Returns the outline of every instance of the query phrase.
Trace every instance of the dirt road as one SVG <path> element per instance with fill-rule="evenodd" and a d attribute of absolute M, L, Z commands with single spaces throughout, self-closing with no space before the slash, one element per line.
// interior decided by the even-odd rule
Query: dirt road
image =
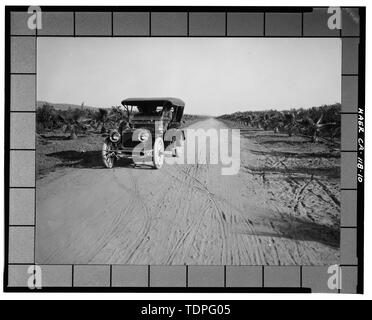
<path fill-rule="evenodd" d="M 134 167 L 125 163 L 117 165 L 114 169 L 94 168 L 65 168 L 49 174 L 37 182 L 36 251 L 36 262 L 43 264 L 96 264 L 223 265 L 316 265 L 337 263 L 339 258 L 339 235 L 340 201 L 339 178 L 335 172 L 335 163 L 339 162 L 338 156 L 324 150 L 325 146 L 310 147 L 299 138 L 290 139 L 284 135 L 246 130 L 241 135 L 241 162 L 239 174 L 230 176 L 221 176 L 221 164 L 166 165 L 160 170 L 154 170 L 147 167 Z M 193 124 L 192 128 L 226 128 L 225 124 L 215 119 L 209 119 Z"/>

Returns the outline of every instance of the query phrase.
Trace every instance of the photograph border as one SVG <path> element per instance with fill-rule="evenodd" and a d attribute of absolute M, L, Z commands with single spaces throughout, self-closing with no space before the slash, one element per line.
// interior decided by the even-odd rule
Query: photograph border
<path fill-rule="evenodd" d="M 328 7 L 155 7 L 54 6 L 41 6 L 42 13 L 68 13 L 70 24 L 64 25 L 60 32 L 47 33 L 28 29 L 26 25 L 28 6 L 5 6 L 5 157 L 4 162 L 5 202 L 5 258 L 3 288 L 5 292 L 31 292 L 27 285 L 28 266 L 35 266 L 36 198 L 36 180 L 35 145 L 14 146 L 12 140 L 18 131 L 12 133 L 12 117 L 23 116 L 35 117 L 37 93 L 37 37 L 167 37 L 302 38 L 342 38 L 342 52 L 349 50 L 347 55 L 342 54 L 342 102 L 341 117 L 354 117 L 351 128 L 355 130 L 355 149 L 350 150 L 341 148 L 341 195 L 356 195 L 354 224 L 344 223 L 341 208 L 341 252 L 342 288 L 334 290 L 327 289 L 327 266 L 159 266 L 140 266 L 134 270 L 119 270 L 138 279 L 138 285 L 123 286 L 115 283 L 117 268 L 133 267 L 133 265 L 40 265 L 43 272 L 43 287 L 33 292 L 238 292 L 293 293 L 327 292 L 334 293 L 363 293 L 364 251 L 364 131 L 357 130 L 365 125 L 365 35 L 366 7 L 342 7 L 343 28 L 331 33 L 329 29 L 312 31 L 314 26 L 318 27 L 319 21 L 310 16 L 316 11 L 324 15 Z M 10 190 L 33 190 L 33 223 L 10 223 Z M 262 13 L 262 34 L 229 34 L 228 16 L 235 13 L 245 14 Z M 114 26 L 115 13 L 134 13 L 148 14 L 147 31 L 141 26 L 141 32 L 128 34 L 116 33 Z M 182 34 L 159 34 L 153 20 L 160 13 L 185 13 L 187 30 Z M 107 29 L 104 33 L 90 34 L 89 19 L 78 19 L 90 12 L 104 15 Z M 204 21 L 218 14 L 224 27 L 215 32 L 215 23 L 208 27 L 190 24 L 190 16 L 197 22 L 199 13 Z M 298 26 L 293 33 L 290 19 L 281 20 L 278 26 L 276 18 L 276 33 L 270 33 L 269 28 L 276 14 L 287 14 L 297 20 Z M 244 271 L 256 280 L 241 287 L 232 286 L 230 279 Z M 359 29 L 350 27 L 345 12 L 349 9 L 357 9 L 359 13 Z M 21 100 L 34 98 L 32 106 L 19 107 Z M 23 93 L 17 105 L 14 101 L 12 90 Z M 353 136 L 347 137 L 343 134 L 348 133 L 342 124 L 342 136 L 353 140 Z M 352 39 L 359 40 L 359 45 L 354 45 Z M 25 60 L 25 54 L 30 54 Z"/>

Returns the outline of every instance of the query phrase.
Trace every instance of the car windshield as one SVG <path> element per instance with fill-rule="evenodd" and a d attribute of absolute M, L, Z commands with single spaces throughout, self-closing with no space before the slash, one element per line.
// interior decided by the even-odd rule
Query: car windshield
<path fill-rule="evenodd" d="M 138 111 L 138 115 L 159 115 L 159 117 L 162 113 L 163 107 L 161 106 L 150 106 L 152 107 L 147 106 L 145 107 L 137 107 Z"/>
<path fill-rule="evenodd" d="M 163 106 L 125 106 L 126 109 L 130 111 L 129 112 L 132 116 L 136 117 L 145 116 L 162 116 Z"/>

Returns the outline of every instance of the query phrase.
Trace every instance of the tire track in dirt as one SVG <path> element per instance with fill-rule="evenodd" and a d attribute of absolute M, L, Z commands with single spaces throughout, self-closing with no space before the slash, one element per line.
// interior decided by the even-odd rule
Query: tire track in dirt
<path fill-rule="evenodd" d="M 192 167 L 186 169 L 180 169 L 179 172 L 186 175 L 195 184 L 188 183 L 189 187 L 195 188 L 206 197 L 213 207 L 212 215 L 208 224 L 210 225 L 216 222 L 218 230 L 217 234 L 220 236 L 222 242 L 221 246 L 219 264 L 233 264 L 235 260 L 238 263 L 259 263 L 264 260 L 254 229 L 253 224 L 250 219 L 247 219 L 248 223 L 246 227 L 250 229 L 251 236 L 249 248 L 242 249 L 238 250 L 236 244 L 239 244 L 238 236 L 234 233 L 233 229 L 237 227 L 232 224 L 237 220 L 236 215 L 242 217 L 245 213 L 235 206 L 229 201 L 219 195 L 215 194 L 208 189 L 208 186 L 200 181 L 200 172 L 198 172 L 198 165 L 193 171 Z M 211 231 L 206 229 L 203 234 L 202 246 L 200 250 L 201 257 L 207 246 L 208 239 L 212 236 L 208 235 Z M 239 252 L 242 251 L 252 251 L 252 247 L 255 252 L 255 257 L 251 259 L 247 259 L 243 262 L 241 258 L 244 255 Z M 209 176 L 219 176 L 218 168 L 213 173 L 207 171 Z M 176 175 L 172 172 L 172 177 L 177 180 Z M 234 189 L 231 188 L 231 191 L 223 194 L 228 195 Z M 232 240 L 235 244 L 235 246 L 231 245 Z M 225 210 L 223 208 L 225 203 Z"/>
<path fill-rule="evenodd" d="M 337 207 L 337 198 L 334 194 L 334 188 L 315 177 L 304 175 L 300 177 L 291 171 L 283 157 L 259 156 L 249 151 L 253 148 L 265 148 L 258 144 L 254 144 L 250 138 L 242 138 L 242 168 L 237 176 L 221 176 L 221 164 L 213 165 L 202 163 L 179 165 L 166 165 L 160 170 L 129 166 L 125 167 L 118 166 L 112 170 L 100 169 L 73 169 L 56 178 L 43 181 L 38 191 L 38 198 L 37 263 L 88 263 L 176 265 L 190 264 L 227 265 L 262 265 L 323 264 L 333 260 L 337 253 L 337 249 L 329 249 L 327 245 L 308 236 L 311 232 L 312 223 L 316 222 L 319 204 L 313 208 L 312 202 L 314 197 L 309 200 L 310 190 L 326 199 L 332 199 L 332 211 Z M 213 119 L 194 124 L 193 128 L 227 128 L 223 123 Z M 254 170 L 264 161 L 265 166 L 285 168 L 279 175 Z"/>
<path fill-rule="evenodd" d="M 137 236 L 127 250 L 128 250 L 127 256 L 123 257 L 125 263 L 130 263 L 133 256 L 144 241 L 146 241 L 151 225 L 151 217 L 147 206 L 144 199 L 141 196 L 139 192 L 137 180 L 133 176 L 129 171 L 129 175 L 133 186 L 133 191 L 127 188 L 115 177 L 115 182 L 123 189 L 128 192 L 130 192 L 139 205 L 143 210 L 144 214 L 142 214 L 143 218 L 143 222 L 137 234 Z M 138 214 L 138 209 L 137 212 Z"/>
<path fill-rule="evenodd" d="M 336 228 L 339 224 L 339 214 L 340 208 L 336 204 L 340 202 L 335 195 L 334 190 L 331 191 L 319 177 L 315 177 L 311 172 L 308 174 L 296 174 L 291 171 L 287 162 L 288 157 L 281 157 L 277 155 L 277 152 L 263 144 L 256 145 L 253 147 L 256 151 L 258 147 L 264 149 L 266 154 L 270 154 L 270 156 L 264 158 L 264 167 L 276 166 L 281 165 L 285 170 L 279 170 L 280 174 L 275 174 L 274 169 L 265 175 L 265 171 L 259 172 L 248 168 L 249 172 L 255 175 L 259 174 L 262 178 L 262 183 L 269 192 L 274 196 L 268 199 L 268 205 L 276 208 L 277 214 L 285 221 L 290 225 L 289 229 L 293 235 L 292 240 L 288 245 L 295 246 L 295 250 L 287 249 L 290 260 L 284 260 L 282 264 L 287 264 L 291 260 L 296 264 L 319 264 L 319 260 L 337 262 L 339 258 L 339 250 L 327 247 L 323 247 L 319 242 L 307 241 L 306 236 L 301 235 L 301 226 L 298 222 L 292 223 L 291 219 L 295 221 L 293 214 L 294 212 L 317 225 L 318 221 L 309 210 L 314 211 L 318 211 L 319 215 L 327 218 L 331 222 L 332 228 Z M 334 214 L 327 216 L 328 212 L 324 212 L 326 208 L 316 210 L 303 201 L 309 202 L 309 192 L 318 197 L 324 198 L 318 193 L 320 188 L 336 205 Z M 284 200 L 281 204 L 279 194 L 272 191 L 277 179 L 281 182 L 279 189 L 283 189 L 283 182 L 288 183 L 290 193 L 285 197 L 290 199 L 286 208 Z M 284 233 L 280 240 L 282 242 L 288 242 Z M 281 232 L 277 227 L 277 223 L 272 225 L 272 229 Z M 283 218 L 284 211 L 291 218 L 285 220 Z M 333 239 L 328 243 L 333 247 Z M 280 210 L 274 203 L 279 203 Z M 330 203 L 326 201 L 328 208 Z M 319 251 L 325 251 L 324 255 Z M 283 180 L 279 177 L 284 175 Z M 323 255 L 327 258 L 319 257 Z"/>

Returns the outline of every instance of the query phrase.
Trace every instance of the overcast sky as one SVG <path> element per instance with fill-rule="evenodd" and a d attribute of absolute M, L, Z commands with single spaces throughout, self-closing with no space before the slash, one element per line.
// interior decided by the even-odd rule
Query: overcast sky
<path fill-rule="evenodd" d="M 56 103 L 82 104 L 98 107 L 109 107 L 120 104 L 121 100 L 128 97 L 149 97 L 174 96 L 183 99 L 186 103 L 185 113 L 217 115 L 248 110 L 284 109 L 316 106 L 341 101 L 341 39 L 249 38 L 38 38 L 37 86 L 38 92 L 38 99 Z"/>

